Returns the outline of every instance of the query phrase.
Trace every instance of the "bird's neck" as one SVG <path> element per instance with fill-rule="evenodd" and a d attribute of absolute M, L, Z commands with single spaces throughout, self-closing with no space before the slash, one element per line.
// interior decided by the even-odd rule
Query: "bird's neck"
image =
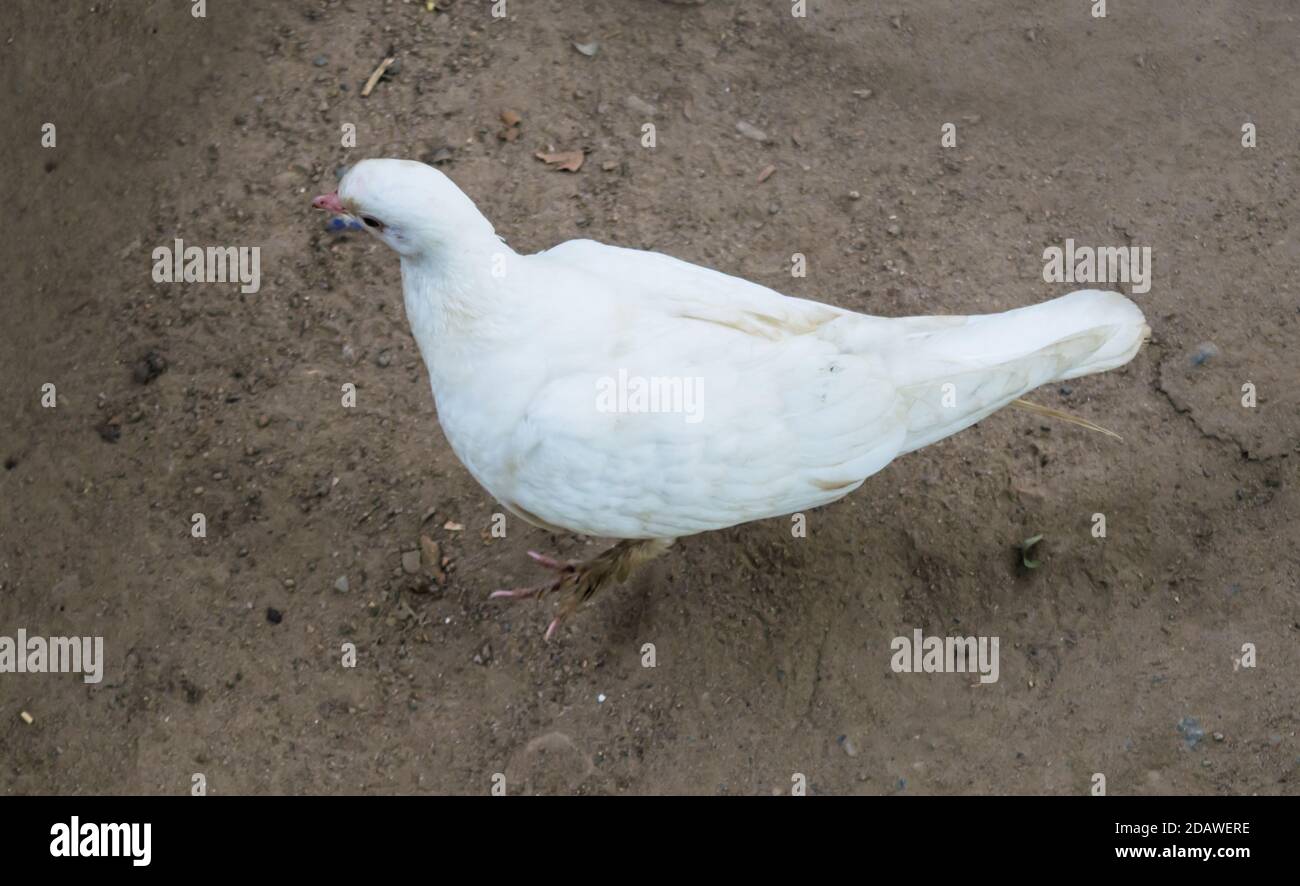
<path fill-rule="evenodd" d="M 423 255 L 402 258 L 401 265 L 405 306 L 411 328 L 429 372 L 435 395 L 447 386 L 463 383 L 465 375 L 474 373 L 477 362 L 476 352 L 497 345 L 509 332 L 510 302 L 516 289 L 511 278 L 521 257 L 493 235 L 489 240 L 467 243 Z"/>

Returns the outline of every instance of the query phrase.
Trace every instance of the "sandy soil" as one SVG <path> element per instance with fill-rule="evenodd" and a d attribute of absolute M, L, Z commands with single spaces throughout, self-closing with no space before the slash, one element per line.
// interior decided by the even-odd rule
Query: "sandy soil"
<path fill-rule="evenodd" d="M 210 793 L 487 792 L 500 772 L 510 793 L 787 793 L 801 772 L 811 793 L 1086 793 L 1101 772 L 1111 793 L 1297 793 L 1300 632 L 1297 162 L 1300 11 L 1290 0 L 1118 3 L 1094 20 L 1083 2 L 811 2 L 807 19 L 792 19 L 788 3 L 512 0 L 509 19 L 493 20 L 487 3 L 313 0 L 261 3 L 209 0 L 204 20 L 175 0 L 68 4 L 15 0 L 0 21 L 1 197 L 11 220 L 0 250 L 0 634 L 103 635 L 105 679 L 92 687 L 73 675 L 0 674 L 0 789 L 7 793 L 186 793 L 201 772 Z M 1123 441 L 1011 412 L 898 461 L 844 501 L 809 514 L 807 539 L 776 519 L 686 540 L 627 586 L 601 596 L 550 645 L 541 640 L 550 607 L 489 604 L 490 590 L 535 580 L 526 549 L 582 557 L 604 542 L 543 534 L 511 519 L 504 540 L 486 533 L 498 508 L 447 449 L 403 312 L 396 258 L 367 236 L 332 233 L 308 205 L 345 164 L 370 155 L 436 159 L 521 251 L 579 236 L 670 253 L 798 295 L 880 315 L 997 312 L 1073 289 L 1042 280 L 1043 248 L 1064 242 L 1152 247 L 1155 283 L 1139 296 L 1155 338 L 1126 369 L 1036 391 L 1034 398 L 1116 429 Z M 912 632 L 1000 636 L 1000 681 L 983 687 L 964 674 L 894 674 L 889 642 Z M 151 250 L 179 237 L 192 244 L 261 246 L 262 288 L 154 283 Z M 442 582 L 401 564 L 424 532 L 449 560 Z M 535 151 L 586 150 L 578 174 L 548 170 Z M 401 68 L 362 99 L 364 80 L 389 52 Z M 1039 568 L 1017 568 L 1016 542 L 1039 533 Z M 1258 667 L 1233 667 L 1245 643 L 1256 644 Z M 807 255 L 808 276 L 791 279 L 790 253 Z M 356 384 L 358 408 L 340 408 L 339 388 Z M 502 110 L 522 116 L 515 135 L 503 136 Z M 57 124 L 57 147 L 41 147 L 42 123 Z M 190 537 L 194 512 L 208 517 L 207 538 Z M 1258 147 L 1241 146 L 1244 122 L 1257 124 Z M 957 147 L 940 146 L 943 123 L 957 125 Z M 357 668 L 341 666 L 342 644 L 356 644 Z M 346 122 L 357 125 L 357 148 L 339 145 Z M 656 123 L 657 147 L 641 147 L 644 122 Z M 56 385 L 57 407 L 41 408 L 43 384 Z M 1108 518 L 1104 541 L 1089 532 L 1096 512 Z M 1245 382 L 1259 391 L 1255 409 L 1240 405 Z"/>

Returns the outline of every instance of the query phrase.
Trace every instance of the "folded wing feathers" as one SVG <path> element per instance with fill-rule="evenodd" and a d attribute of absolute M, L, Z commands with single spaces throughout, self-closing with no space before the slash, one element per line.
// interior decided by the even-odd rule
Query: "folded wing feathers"
<path fill-rule="evenodd" d="M 958 432 L 1044 383 L 1121 365 L 1134 354 L 1148 331 L 1137 308 L 1119 294 L 1085 290 L 1036 306 L 985 316 L 879 318 L 786 296 L 756 284 L 657 254 L 574 240 L 535 257 L 571 266 L 586 287 L 627 301 L 625 326 L 610 331 L 622 344 L 605 358 L 642 369 L 660 364 L 708 379 L 707 418 L 694 426 L 660 416 L 632 420 L 614 415 L 576 421 L 589 399 L 590 381 L 554 379 L 529 409 L 537 443 L 519 477 L 516 503 L 541 519 L 587 533 L 629 538 L 682 535 L 817 506 L 843 496 L 899 455 Z M 1043 406 L 1037 414 L 1063 417 Z"/>

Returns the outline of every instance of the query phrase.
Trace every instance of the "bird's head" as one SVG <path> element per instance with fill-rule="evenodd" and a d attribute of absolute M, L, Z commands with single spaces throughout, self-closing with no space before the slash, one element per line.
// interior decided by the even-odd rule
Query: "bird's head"
<path fill-rule="evenodd" d="M 406 258 L 434 257 L 441 251 L 470 245 L 483 238 L 495 242 L 492 226 L 469 198 L 443 173 L 424 163 L 398 159 L 371 159 L 361 161 L 349 169 L 341 180 L 337 191 L 316 197 L 312 204 L 315 208 L 356 218 L 368 231 Z"/>

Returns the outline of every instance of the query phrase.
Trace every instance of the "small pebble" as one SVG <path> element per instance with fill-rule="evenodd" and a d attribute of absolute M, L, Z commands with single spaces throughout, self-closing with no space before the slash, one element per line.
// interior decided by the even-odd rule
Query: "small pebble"
<path fill-rule="evenodd" d="M 408 551 L 403 553 L 401 559 L 402 570 L 407 574 L 415 575 L 419 572 L 421 564 L 421 559 L 419 551 Z"/>
<path fill-rule="evenodd" d="M 350 587 L 349 581 L 346 575 L 341 575 L 335 580 L 334 585 L 335 590 L 341 593 L 346 593 L 349 591 Z"/>
<path fill-rule="evenodd" d="M 166 371 L 168 365 L 166 359 L 160 354 L 155 351 L 149 351 L 133 366 L 133 379 L 140 384 L 147 384 Z"/>
<path fill-rule="evenodd" d="M 656 106 L 634 95 L 629 95 L 625 100 L 625 105 L 635 113 L 645 116 L 654 116 L 657 112 Z"/>
<path fill-rule="evenodd" d="M 283 618 L 282 612 L 272 607 L 267 607 L 266 614 L 267 621 L 273 624 L 280 624 Z"/>
<path fill-rule="evenodd" d="M 1191 717 L 1184 717 L 1177 725 L 1177 731 L 1182 734 L 1188 747 L 1194 749 L 1205 736 L 1205 732 L 1196 719 Z"/>

